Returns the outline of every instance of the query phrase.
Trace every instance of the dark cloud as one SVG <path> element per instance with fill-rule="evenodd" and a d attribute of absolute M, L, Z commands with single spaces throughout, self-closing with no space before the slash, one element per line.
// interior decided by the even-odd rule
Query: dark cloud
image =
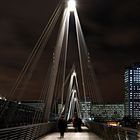
<path fill-rule="evenodd" d="M 123 76 L 126 65 L 131 65 L 132 63 L 140 61 L 140 54 L 139 56 L 140 49 L 139 45 L 140 45 L 140 2 L 139 0 L 86 0 L 77 0 L 77 7 L 78 13 L 83 31 L 89 52 L 90 52 L 91 60 L 94 69 L 97 76 L 97 82 L 100 89 L 101 93 L 106 101 L 123 101 L 123 97 L 124 91 L 123 86 Z M 6 0 L 1 2 L 0 9 L 0 84 L 0 91 L 4 93 L 8 93 L 27 59 L 36 42 L 52 14 L 59 0 L 39 0 L 41 1 L 33 0 L 28 1 L 18 0 L 14 0 L 12 1 Z M 36 83 L 33 81 L 29 84 L 35 90 L 31 91 L 35 94 L 30 94 L 30 98 L 37 98 L 37 92 L 34 87 L 36 87 Z M 39 77 L 39 70 L 36 70 L 36 81 L 43 77 Z M 43 65 L 46 63 L 45 58 L 44 61 L 39 62 Z M 110 84 L 110 88 L 108 88 L 108 83 Z M 47 56 L 46 60 L 50 58 Z M 49 45 L 51 44 L 49 41 Z M 70 58 L 68 61 L 70 62 Z"/>

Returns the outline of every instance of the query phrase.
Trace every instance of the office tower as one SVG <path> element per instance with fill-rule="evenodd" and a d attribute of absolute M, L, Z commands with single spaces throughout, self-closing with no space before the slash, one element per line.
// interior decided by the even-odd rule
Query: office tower
<path fill-rule="evenodd" d="M 132 119 L 140 119 L 140 64 L 135 64 L 130 67 L 126 68 L 125 73 L 125 80 L 124 78 L 125 86 L 125 116 L 127 116 L 131 118 Z"/>
<path fill-rule="evenodd" d="M 80 106 L 82 118 L 83 118 L 87 119 L 90 118 L 91 112 L 91 102 L 89 101 L 85 101 L 87 102 L 80 102 Z"/>
<path fill-rule="evenodd" d="M 91 111 L 91 115 L 92 113 L 94 117 L 100 117 L 104 119 L 105 120 L 119 120 L 123 119 L 124 115 L 124 104 L 93 104 Z"/>

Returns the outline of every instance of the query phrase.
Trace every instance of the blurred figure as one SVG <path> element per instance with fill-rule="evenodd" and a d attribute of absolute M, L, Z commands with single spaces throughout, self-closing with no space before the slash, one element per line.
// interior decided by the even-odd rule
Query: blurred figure
<path fill-rule="evenodd" d="M 75 115 L 72 120 L 73 126 L 75 128 L 75 132 L 79 131 L 78 130 L 77 124 L 78 120 L 78 116 L 76 115 Z"/>
<path fill-rule="evenodd" d="M 82 123 L 82 121 L 77 115 L 76 113 L 74 117 L 73 118 L 73 122 L 72 120 L 73 124 L 74 129 L 75 127 L 75 132 L 78 132 L 76 131 L 81 132 L 82 131 L 81 127 Z"/>
<path fill-rule="evenodd" d="M 65 130 L 66 132 L 67 125 L 67 121 L 65 120 L 63 115 L 62 114 L 58 121 L 58 127 L 60 134 L 60 138 L 63 138 L 64 136 Z"/>
<path fill-rule="evenodd" d="M 79 117 L 77 120 L 77 128 L 78 132 L 81 132 L 82 131 L 81 127 L 82 123 L 82 121 Z"/>

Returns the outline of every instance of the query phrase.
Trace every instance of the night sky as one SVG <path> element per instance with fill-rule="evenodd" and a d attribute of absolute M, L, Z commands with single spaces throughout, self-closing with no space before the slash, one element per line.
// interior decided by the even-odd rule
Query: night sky
<path fill-rule="evenodd" d="M 94 71 L 95 71 L 97 84 L 99 88 L 105 102 L 123 102 L 124 94 L 124 75 L 125 67 L 130 65 L 136 62 L 140 62 L 140 1 L 138 0 L 77 0 L 77 9 L 83 31 L 88 49 L 90 53 L 90 56 Z M 6 96 L 10 91 L 18 75 L 26 61 L 36 42 L 52 14 L 59 0 L 32 0 L 28 1 L 24 0 L 11 0 L 13 1 L 6 0 L 2 0 L 0 6 L 0 95 Z M 36 87 L 36 83 L 32 82 L 31 85 L 33 87 L 32 92 L 30 95 L 25 95 L 30 97 L 28 99 L 37 99 L 37 91 L 34 87 Z M 40 62 L 43 64 L 46 62 Z M 38 77 L 42 77 L 39 74 Z"/>

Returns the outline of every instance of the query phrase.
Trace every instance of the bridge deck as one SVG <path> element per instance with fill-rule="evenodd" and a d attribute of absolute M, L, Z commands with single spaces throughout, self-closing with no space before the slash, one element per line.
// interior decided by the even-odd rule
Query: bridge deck
<path fill-rule="evenodd" d="M 85 127 L 82 127 L 82 130 L 84 131 L 80 132 L 74 132 L 74 128 L 72 126 L 68 126 L 68 130 L 69 131 L 65 132 L 64 138 L 62 139 L 71 140 L 103 140 L 96 135 L 93 133 L 87 131 L 89 130 Z M 41 138 L 40 140 L 56 140 L 60 139 L 60 134 L 57 132 L 50 134 Z"/>

